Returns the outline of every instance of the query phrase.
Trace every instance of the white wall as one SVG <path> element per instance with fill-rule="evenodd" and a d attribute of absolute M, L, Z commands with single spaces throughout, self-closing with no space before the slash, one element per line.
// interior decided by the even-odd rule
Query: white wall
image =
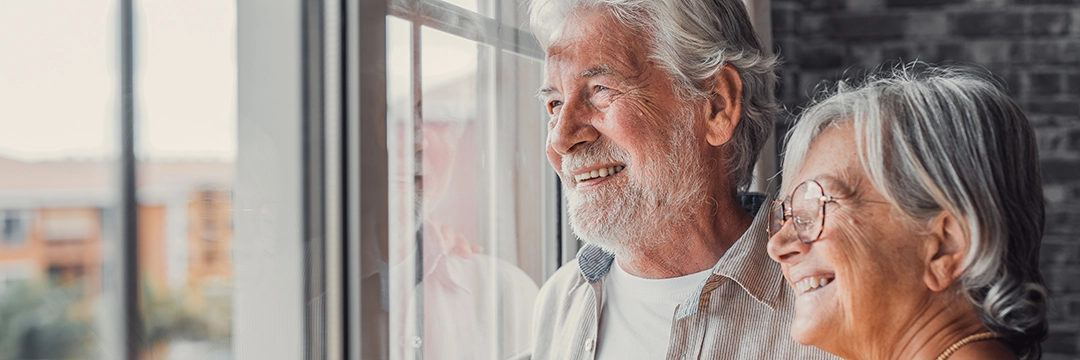
<path fill-rule="evenodd" d="M 301 238 L 302 200 L 301 134 L 302 104 L 301 79 L 301 13 L 299 0 L 238 0 L 238 150 L 234 210 L 236 224 L 233 252 L 235 284 L 233 334 L 233 348 L 235 359 L 303 359 L 303 282 Z"/>

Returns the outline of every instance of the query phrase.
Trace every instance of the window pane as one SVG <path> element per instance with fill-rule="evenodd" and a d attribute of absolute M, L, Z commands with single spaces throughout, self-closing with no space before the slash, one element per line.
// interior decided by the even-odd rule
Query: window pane
<path fill-rule="evenodd" d="M 530 206 L 534 215 L 542 205 L 536 200 L 524 207 L 514 193 L 535 184 L 525 178 L 539 175 L 537 171 L 516 174 L 518 159 L 525 166 L 535 166 L 543 151 L 535 142 L 518 142 L 518 119 L 513 100 L 519 87 L 531 87 L 527 92 L 534 93 L 537 80 L 497 83 L 498 69 L 518 64 L 515 58 L 500 59 L 494 48 L 428 28 L 419 28 L 419 44 L 413 42 L 415 28 L 408 21 L 388 18 L 388 143 L 390 147 L 391 223 L 391 343 L 393 358 L 464 359 L 502 359 L 527 349 L 533 302 L 540 276 L 539 252 L 527 253 L 542 243 L 537 235 L 523 238 L 531 243 L 523 246 L 516 230 L 538 230 L 537 224 L 522 224 L 521 209 Z M 528 273 L 519 267 L 526 264 L 535 271 Z M 539 119 L 535 111 L 525 119 Z M 518 145 L 531 148 L 520 154 Z M 507 86 L 505 94 L 495 91 Z"/>
<path fill-rule="evenodd" d="M 118 139 L 118 58 L 114 51 L 118 50 L 117 2 L 110 0 L 85 1 L 0 1 L 0 71 L 0 130 L 0 201 L 0 344 L 14 344 L 19 346 L 0 345 L 0 359 L 51 359 L 118 358 L 120 346 L 115 274 L 118 231 L 115 215 L 119 186 L 117 161 Z"/>
<path fill-rule="evenodd" d="M 2 212 L 0 219 L 0 229 L 3 229 L 0 233 L 0 240 L 3 246 L 10 248 L 19 248 L 23 247 L 29 235 L 30 221 L 30 211 L 23 209 L 16 210 L 8 209 Z"/>
<path fill-rule="evenodd" d="M 422 339 L 405 338 L 405 308 L 414 306 L 408 298 L 414 293 L 417 274 L 423 271 L 415 267 L 415 245 L 419 236 L 414 216 L 419 198 L 415 168 L 423 165 L 414 142 L 414 116 L 418 108 L 414 99 L 413 64 L 413 25 L 408 21 L 390 16 L 387 20 L 387 128 L 389 207 L 389 262 L 392 268 L 389 274 L 390 284 L 390 308 L 391 318 L 389 339 L 392 359 L 417 359 L 416 353 L 422 344 Z M 417 347 L 412 347 L 415 340 Z"/>
<path fill-rule="evenodd" d="M 554 192 L 556 186 L 555 177 L 549 166 L 545 153 L 548 117 L 544 108 L 535 95 L 542 83 L 543 67 L 542 61 L 504 51 L 501 60 L 499 87 L 500 116 L 497 121 L 503 128 L 498 137 L 502 141 L 501 148 L 507 149 L 507 153 L 513 155 L 503 176 L 513 178 L 506 186 L 511 186 L 515 229 L 512 237 L 517 245 L 517 251 L 503 256 L 509 261 L 515 261 L 537 284 L 541 284 L 559 266 L 553 252 L 547 256 L 540 256 L 555 246 L 544 246 L 558 241 L 554 207 L 554 201 L 558 201 L 558 194 Z M 544 206 L 550 200 L 549 206 Z"/>
<path fill-rule="evenodd" d="M 526 31 L 530 31 L 528 24 L 528 16 L 529 0 L 500 0 L 501 10 L 500 18 L 503 24 L 518 28 Z"/>
<path fill-rule="evenodd" d="M 475 12 L 480 13 L 480 4 L 484 3 L 488 0 L 440 0 L 463 8 Z"/>
<path fill-rule="evenodd" d="M 233 272 L 231 253 L 233 228 L 232 209 L 232 190 L 236 143 L 236 3 L 211 0 L 177 2 L 136 1 L 136 88 L 137 114 L 136 135 L 139 261 L 145 356 L 155 359 L 231 359 Z"/>

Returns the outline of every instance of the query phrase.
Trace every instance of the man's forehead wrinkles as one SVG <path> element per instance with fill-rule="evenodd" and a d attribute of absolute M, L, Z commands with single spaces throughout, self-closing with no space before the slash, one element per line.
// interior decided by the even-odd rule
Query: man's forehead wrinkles
<path fill-rule="evenodd" d="M 549 45 L 547 51 L 547 58 L 560 56 L 565 51 L 572 48 L 580 42 L 587 41 L 587 39 L 583 39 L 581 34 L 562 34 Z"/>

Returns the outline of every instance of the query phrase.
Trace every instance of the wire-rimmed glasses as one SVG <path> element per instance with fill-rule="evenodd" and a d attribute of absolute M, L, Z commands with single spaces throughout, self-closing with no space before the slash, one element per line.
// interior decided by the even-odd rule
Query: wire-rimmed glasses
<path fill-rule="evenodd" d="M 795 187 L 790 196 L 786 199 L 773 200 L 768 212 L 768 232 L 770 236 L 777 234 L 789 220 L 793 220 L 792 224 L 799 240 L 808 244 L 817 240 L 822 232 L 825 219 L 825 204 L 834 201 L 834 197 L 825 195 L 822 185 L 814 180 L 808 180 Z"/>

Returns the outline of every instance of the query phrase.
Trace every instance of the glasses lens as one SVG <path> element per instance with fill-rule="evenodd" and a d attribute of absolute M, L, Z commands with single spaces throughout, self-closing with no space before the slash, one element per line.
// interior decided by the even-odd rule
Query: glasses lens
<path fill-rule="evenodd" d="M 782 202 L 775 200 L 771 204 L 769 209 L 768 218 L 768 226 L 767 230 L 769 235 L 774 235 L 778 233 L 782 227 L 783 223 L 783 214 L 784 210 Z"/>
<path fill-rule="evenodd" d="M 821 232 L 822 222 L 822 203 L 823 191 L 821 187 L 814 182 L 809 181 L 801 184 L 796 188 L 792 195 L 791 205 L 792 209 L 792 221 L 795 229 L 800 240 L 804 242 L 813 242 Z"/>

